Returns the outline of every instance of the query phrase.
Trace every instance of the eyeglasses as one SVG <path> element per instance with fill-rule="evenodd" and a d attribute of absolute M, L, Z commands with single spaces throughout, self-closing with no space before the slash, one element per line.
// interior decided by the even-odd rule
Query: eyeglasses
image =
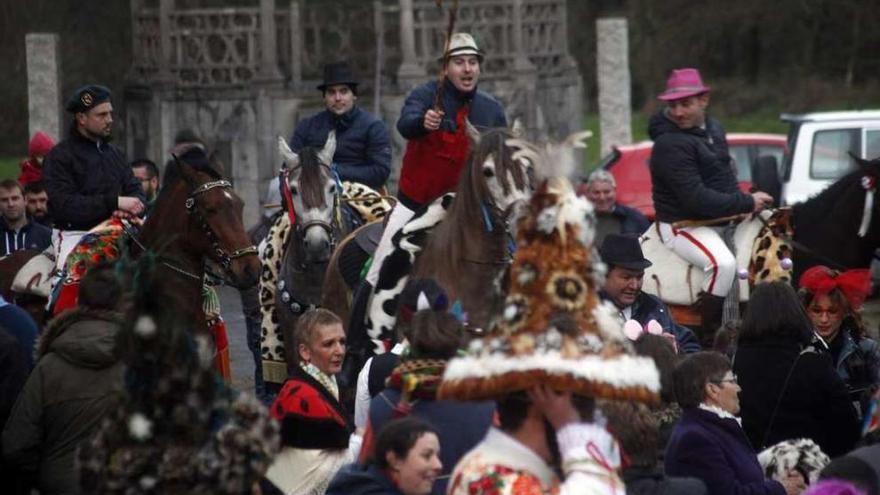
<path fill-rule="evenodd" d="M 736 375 L 732 375 L 732 377 L 730 378 L 725 378 L 718 380 L 712 380 L 712 383 L 718 384 L 719 385 L 723 383 L 729 383 L 736 384 L 738 383 Z"/>

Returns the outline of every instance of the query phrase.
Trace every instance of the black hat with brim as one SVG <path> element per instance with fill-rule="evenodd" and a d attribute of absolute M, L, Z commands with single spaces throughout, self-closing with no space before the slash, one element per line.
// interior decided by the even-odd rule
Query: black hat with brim
<path fill-rule="evenodd" d="M 355 89 L 359 83 L 355 77 L 351 68 L 347 62 L 337 62 L 324 65 L 324 72 L 323 83 L 317 86 L 317 89 L 323 92 L 329 87 L 335 85 L 347 85 Z"/>
<path fill-rule="evenodd" d="M 645 258 L 640 245 L 639 240 L 636 236 L 624 234 L 609 234 L 604 239 L 599 249 L 599 253 L 603 262 L 609 265 L 634 270 L 643 270 L 651 266 L 652 262 Z"/>
<path fill-rule="evenodd" d="M 76 90 L 67 101 L 65 108 L 67 112 L 74 113 L 78 113 L 85 112 L 104 102 L 109 101 L 111 97 L 111 92 L 107 87 L 95 84 L 91 84 L 80 87 Z"/>

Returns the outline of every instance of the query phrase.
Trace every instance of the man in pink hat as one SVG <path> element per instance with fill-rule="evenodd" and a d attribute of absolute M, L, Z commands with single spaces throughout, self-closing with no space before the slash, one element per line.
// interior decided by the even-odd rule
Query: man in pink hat
<path fill-rule="evenodd" d="M 772 205 L 773 198 L 764 192 L 744 193 L 739 190 L 736 175 L 728 149 L 725 132 L 719 122 L 707 115 L 710 88 L 704 84 L 698 69 L 684 68 L 671 71 L 664 91 L 658 97 L 666 106 L 650 119 L 648 132 L 654 143 L 650 164 L 653 187 L 653 197 L 660 236 L 665 245 L 690 263 L 703 269 L 705 275 L 702 287 L 701 313 L 704 333 L 701 337 L 711 343 L 711 333 L 720 326 L 724 298 L 730 290 L 736 274 L 736 259 L 721 237 L 723 226 L 673 227 L 673 223 L 684 220 L 704 220 L 761 210 Z"/>

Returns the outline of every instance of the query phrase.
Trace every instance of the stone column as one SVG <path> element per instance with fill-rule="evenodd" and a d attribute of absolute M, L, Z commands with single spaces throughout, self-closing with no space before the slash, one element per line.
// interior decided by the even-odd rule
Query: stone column
<path fill-rule="evenodd" d="M 513 73 L 515 82 L 524 97 L 524 124 L 527 130 L 532 130 L 538 128 L 536 89 L 538 82 L 537 67 L 528 59 L 523 32 L 523 0 L 513 0 L 512 10 L 513 18 L 513 46 L 515 55 L 513 63 Z"/>
<path fill-rule="evenodd" d="M 290 13 L 289 21 L 291 54 L 291 75 L 292 85 L 295 90 L 299 90 L 302 83 L 302 48 L 303 44 L 302 37 L 300 3 L 296 0 L 292 0 L 289 7 Z"/>
<path fill-rule="evenodd" d="M 171 37 L 171 21 L 170 17 L 171 13 L 174 8 L 174 0 L 159 0 L 159 7 L 160 53 L 160 58 L 158 62 L 158 72 L 157 79 L 161 87 L 169 84 L 174 80 L 170 70 L 170 64 L 172 56 Z"/>
<path fill-rule="evenodd" d="M 58 48 L 59 36 L 53 33 L 29 33 L 25 35 L 28 90 L 29 138 L 37 131 L 42 131 L 48 134 L 57 141 L 61 138 L 60 53 Z"/>
<path fill-rule="evenodd" d="M 278 68 L 277 57 L 277 37 L 275 17 L 275 0 L 260 0 L 260 41 L 261 41 L 259 78 L 266 81 L 280 80 L 281 76 Z"/>
<path fill-rule="evenodd" d="M 405 91 L 423 81 L 425 77 L 425 70 L 417 62 L 415 46 L 413 0 L 399 0 L 400 10 L 400 32 L 402 59 L 401 64 L 397 71 L 398 79 L 401 89 Z"/>
<path fill-rule="evenodd" d="M 628 33 L 627 20 L 622 18 L 604 18 L 597 20 L 597 63 L 598 97 L 600 120 L 601 146 L 600 151 L 603 155 L 611 151 L 613 145 L 624 145 L 632 143 L 631 120 L 631 87 L 628 57 Z"/>

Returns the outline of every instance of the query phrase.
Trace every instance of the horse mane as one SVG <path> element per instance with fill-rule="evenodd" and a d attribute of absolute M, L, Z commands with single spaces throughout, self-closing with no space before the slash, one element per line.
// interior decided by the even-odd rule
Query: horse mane
<path fill-rule="evenodd" d="M 299 162 L 300 171 L 299 178 L 300 194 L 302 198 L 304 206 L 311 208 L 317 208 L 323 206 L 325 199 L 322 169 L 323 165 L 318 157 L 319 150 L 311 147 L 306 147 L 301 150 L 299 154 L 300 164 Z"/>
<path fill-rule="evenodd" d="M 806 216 L 812 218 L 820 218 L 833 213 L 840 202 L 849 201 L 862 201 L 864 196 L 860 195 L 846 194 L 847 191 L 855 186 L 861 191 L 860 181 L 865 172 L 860 168 L 845 175 L 815 196 L 793 206 L 796 220 L 800 216 Z"/>
<path fill-rule="evenodd" d="M 467 276 L 467 265 L 460 262 L 465 259 L 467 244 L 484 237 L 482 233 L 490 229 L 500 235 L 506 235 L 504 220 L 490 203 L 490 194 L 482 174 L 482 165 L 490 155 L 494 156 L 496 174 L 502 186 L 504 193 L 509 193 L 515 185 L 508 181 L 508 172 L 512 172 L 515 181 L 525 184 L 528 180 L 522 168 L 516 165 L 512 156 L 513 151 L 505 145 L 505 141 L 513 136 L 506 128 L 495 128 L 482 132 L 479 144 L 471 147 L 460 176 L 455 199 L 444 221 L 439 224 L 431 237 L 431 249 L 436 249 L 441 259 L 452 260 L 449 266 L 449 272 L 443 275 L 450 280 L 459 280 Z M 492 223 L 491 227 L 486 224 L 486 213 Z"/>

